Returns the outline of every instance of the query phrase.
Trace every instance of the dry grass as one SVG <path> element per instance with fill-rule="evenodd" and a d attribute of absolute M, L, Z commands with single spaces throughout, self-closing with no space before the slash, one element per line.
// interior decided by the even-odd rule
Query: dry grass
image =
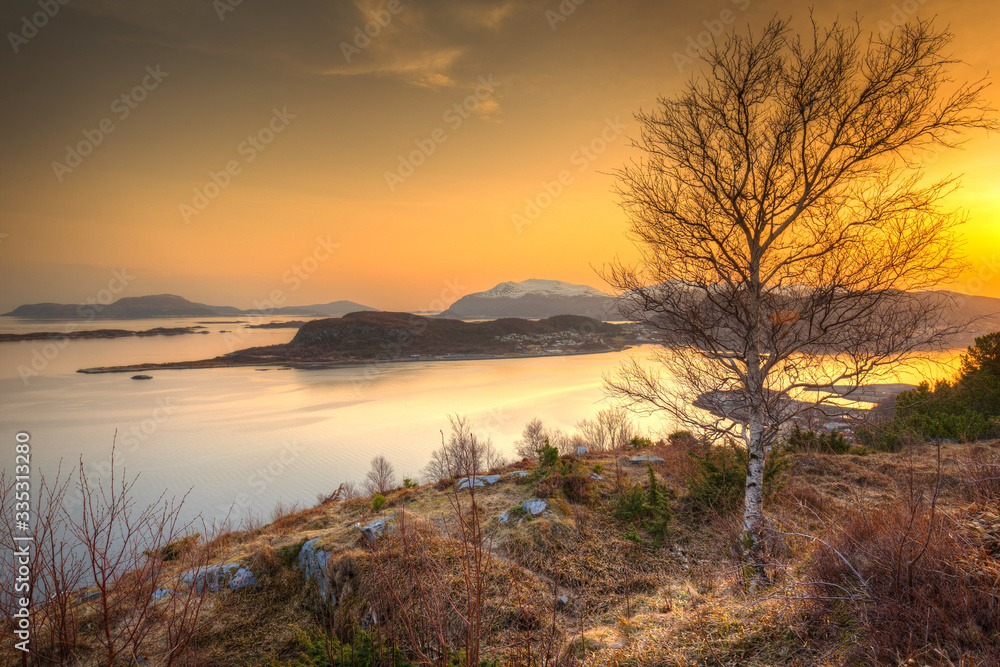
<path fill-rule="evenodd" d="M 923 664 L 1000 664 L 997 592 L 1000 588 L 1000 511 L 991 478 L 998 445 L 950 445 L 941 448 L 940 472 L 936 449 L 924 446 L 898 454 L 859 456 L 793 454 L 784 490 L 770 501 L 772 579 L 767 599 L 750 598 L 744 590 L 738 559 L 739 515 L 677 516 L 661 547 L 628 538 L 629 525 L 610 516 L 617 467 L 624 485 L 646 483 L 646 469 L 596 452 L 585 455 L 549 490 L 549 511 L 533 519 L 513 510 L 540 490 L 535 468 L 524 461 L 514 467 L 534 473 L 529 479 L 507 478 L 474 494 L 490 560 L 484 571 L 483 599 L 485 656 L 496 657 L 500 664 L 667 665 L 816 665 L 895 664 L 913 657 Z M 323 626 L 349 637 L 355 623 L 384 619 L 380 626 L 396 644 L 407 646 L 406 623 L 385 624 L 409 615 L 410 624 L 425 641 L 437 627 L 446 628 L 449 642 L 460 642 L 465 554 L 454 498 L 468 520 L 471 494 L 426 485 L 388 492 L 386 507 L 374 513 L 370 498 L 352 498 L 286 514 L 258 529 L 226 534 L 205 545 L 216 562 L 245 561 L 259 576 L 257 588 L 211 594 L 206 600 L 195 639 L 180 664 L 243 665 L 303 664 L 303 637 Z M 330 617 L 287 561 L 288 550 L 315 536 L 332 553 L 327 576 L 339 604 Z M 651 451 L 668 461 L 656 467 L 661 478 L 681 495 L 690 460 L 687 446 L 663 445 Z M 355 526 L 399 513 L 395 522 L 406 526 L 369 547 Z M 854 594 L 855 600 L 821 600 L 821 588 L 797 585 L 811 580 L 835 583 Z M 900 553 L 913 554 L 925 549 L 912 571 L 899 569 Z M 146 656 L 156 666 L 163 637 L 152 635 Z M 606 480 L 580 482 L 599 463 Z M 428 589 L 442 606 L 427 612 Z M 178 561 L 169 572 L 176 578 L 185 565 Z M 4 646 L 0 665 L 15 657 Z M 164 603 L 153 614 L 158 618 L 170 612 Z M 495 519 L 506 512 L 512 517 L 504 524 Z M 936 487 L 933 518 L 928 504 Z M 868 581 L 862 587 L 853 569 Z"/>

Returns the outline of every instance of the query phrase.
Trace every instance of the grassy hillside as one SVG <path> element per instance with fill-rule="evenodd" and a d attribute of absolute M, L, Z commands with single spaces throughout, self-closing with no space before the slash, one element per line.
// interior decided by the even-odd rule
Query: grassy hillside
<path fill-rule="evenodd" d="M 468 656 L 501 664 L 831 665 L 862 664 L 998 664 L 1000 628 L 1000 443 L 923 445 L 896 452 L 853 456 L 791 451 L 775 457 L 768 540 L 770 587 L 746 591 L 738 560 L 739 513 L 730 491 L 742 482 L 738 451 L 703 448 L 684 435 L 640 451 L 600 452 L 520 462 L 499 471 L 496 484 L 459 492 L 454 480 L 392 489 L 383 496 L 331 499 L 316 507 L 279 516 L 267 526 L 179 543 L 155 555 L 165 569 L 158 585 L 176 594 L 148 603 L 150 629 L 136 650 L 145 665 L 253 665 L 408 664 L 406 660 L 461 664 Z M 103 628 L 128 623 L 128 613 L 105 615 L 100 591 L 74 595 L 69 614 L 78 629 L 73 650 L 80 665 L 104 664 L 99 652 Z M 254 573 L 254 586 L 201 593 L 177 579 L 194 566 L 236 562 Z M 329 554 L 320 580 L 303 576 L 302 562 L 313 553 Z M 360 528 L 382 518 L 390 528 L 373 540 Z M 539 515 L 524 511 L 523 501 L 542 498 L 547 506 Z M 20 664 L 7 641 L 0 664 Z M 658 456 L 652 466 L 629 461 L 638 454 Z M 188 626 L 170 622 L 188 613 Z M 53 638 L 39 635 L 40 647 Z"/>

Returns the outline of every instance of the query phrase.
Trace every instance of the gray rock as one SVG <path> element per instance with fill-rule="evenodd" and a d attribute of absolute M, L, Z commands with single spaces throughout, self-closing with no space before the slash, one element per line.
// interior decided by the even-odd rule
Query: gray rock
<path fill-rule="evenodd" d="M 384 519 L 377 519 L 364 526 L 358 526 L 362 534 L 368 541 L 373 542 L 387 532 L 391 532 L 395 529 L 394 518 L 394 514 Z"/>
<path fill-rule="evenodd" d="M 157 600 L 165 598 L 172 596 L 176 594 L 176 592 L 170 589 L 158 588 L 152 595 L 152 600 Z"/>
<path fill-rule="evenodd" d="M 223 586 L 228 586 L 233 590 L 256 585 L 257 581 L 253 573 L 240 562 L 227 563 L 204 566 L 189 570 L 182 575 L 181 582 L 194 587 L 199 594 L 205 591 L 216 592 Z"/>
<path fill-rule="evenodd" d="M 516 478 L 522 478 L 526 477 L 531 473 L 521 470 L 508 473 L 507 477 Z"/>
<path fill-rule="evenodd" d="M 509 513 L 505 513 L 499 517 L 498 518 L 498 523 L 505 523 L 509 521 L 510 517 Z"/>
<path fill-rule="evenodd" d="M 330 600 L 331 605 L 336 605 L 336 599 L 330 595 L 327 568 L 330 552 L 319 548 L 317 544 L 320 538 L 318 537 L 306 542 L 302 547 L 296 561 L 297 565 L 302 571 L 307 581 L 315 580 L 321 597 Z"/>
<path fill-rule="evenodd" d="M 569 596 L 564 595 L 557 598 L 557 607 L 564 607 L 570 605 L 570 600 Z"/>
<path fill-rule="evenodd" d="M 546 510 L 548 506 L 547 503 L 544 499 L 533 498 L 523 502 L 522 506 L 525 511 L 532 516 L 540 514 Z"/>
<path fill-rule="evenodd" d="M 228 583 L 229 588 L 235 591 L 247 587 L 257 586 L 258 581 L 251 569 L 242 566 L 233 576 Z"/>
<path fill-rule="evenodd" d="M 500 481 L 501 477 L 498 475 L 478 475 L 460 479 L 457 485 L 457 490 L 464 490 L 468 489 L 472 486 L 481 487 L 494 484 Z"/>
<path fill-rule="evenodd" d="M 666 461 L 659 456 L 648 454 L 637 456 L 629 459 L 631 463 L 635 464 L 654 463 L 662 463 Z"/>
<path fill-rule="evenodd" d="M 80 593 L 80 599 L 84 602 L 89 602 L 94 601 L 100 599 L 101 595 L 100 590 L 88 590 Z"/>
<path fill-rule="evenodd" d="M 591 479 L 599 481 L 603 481 L 605 478 L 601 475 L 593 472 L 589 475 Z"/>
<path fill-rule="evenodd" d="M 577 446 L 576 453 L 577 456 L 581 456 L 585 454 L 589 451 L 588 447 L 583 445 Z"/>

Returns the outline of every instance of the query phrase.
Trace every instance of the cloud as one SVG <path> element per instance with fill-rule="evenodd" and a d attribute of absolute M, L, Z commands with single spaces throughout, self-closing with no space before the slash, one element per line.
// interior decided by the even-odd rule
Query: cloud
<path fill-rule="evenodd" d="M 506 2 L 499 4 L 473 5 L 461 5 L 455 9 L 460 19 L 469 26 L 485 28 L 491 30 L 499 30 L 508 18 L 512 16 L 520 6 L 517 2 Z"/>
<path fill-rule="evenodd" d="M 516 13 L 524 0 L 439 0 L 433 3 L 402 0 L 395 15 L 388 10 L 388 0 L 354 0 L 350 2 L 307 0 L 294 4 L 252 4 L 245 2 L 232 6 L 221 0 L 231 11 L 220 12 L 204 0 L 159 0 L 155 3 L 137 3 L 130 0 L 93 0 L 80 10 L 107 20 L 120 39 L 147 42 L 248 63 L 259 68 L 287 70 L 299 75 L 356 77 L 361 76 L 392 77 L 410 85 L 428 88 L 468 87 L 480 73 L 462 72 L 463 66 L 468 68 L 467 56 L 481 45 L 482 30 L 501 31 Z"/>

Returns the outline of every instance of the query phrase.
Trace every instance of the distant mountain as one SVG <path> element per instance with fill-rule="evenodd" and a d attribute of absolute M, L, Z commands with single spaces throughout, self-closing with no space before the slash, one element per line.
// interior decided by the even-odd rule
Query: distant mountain
<path fill-rule="evenodd" d="M 126 319 L 207 317 L 253 315 L 261 312 L 256 310 L 245 310 L 228 306 L 213 306 L 191 302 L 177 295 L 162 294 L 137 297 L 124 297 L 108 305 L 95 304 L 91 305 L 46 303 L 23 305 L 2 315 L 36 319 Z M 349 301 L 337 301 L 332 303 L 298 307 L 294 306 L 273 309 L 267 315 L 337 316 L 356 311 L 372 311 L 376 309 Z"/>
<path fill-rule="evenodd" d="M 23 305 L 3 315 L 30 318 L 63 319 L 124 319 L 213 317 L 223 314 L 209 306 L 194 303 L 177 295 L 162 294 L 138 297 L 124 297 L 107 305 L 97 304 L 63 304 L 47 303 Z"/>
<path fill-rule="evenodd" d="M 379 312 L 377 309 L 351 301 L 343 300 L 323 304 L 319 304 L 304 306 L 290 306 L 273 309 L 273 314 L 278 315 L 316 316 L 333 317 L 339 317 L 351 312 Z"/>
<path fill-rule="evenodd" d="M 440 317 L 459 319 L 492 319 L 509 317 L 528 318 L 545 318 L 563 314 L 577 315 L 599 319 L 617 319 L 614 310 L 614 298 L 592 287 L 553 280 L 530 279 L 520 282 L 503 282 L 489 290 L 464 296 L 441 313 Z"/>

